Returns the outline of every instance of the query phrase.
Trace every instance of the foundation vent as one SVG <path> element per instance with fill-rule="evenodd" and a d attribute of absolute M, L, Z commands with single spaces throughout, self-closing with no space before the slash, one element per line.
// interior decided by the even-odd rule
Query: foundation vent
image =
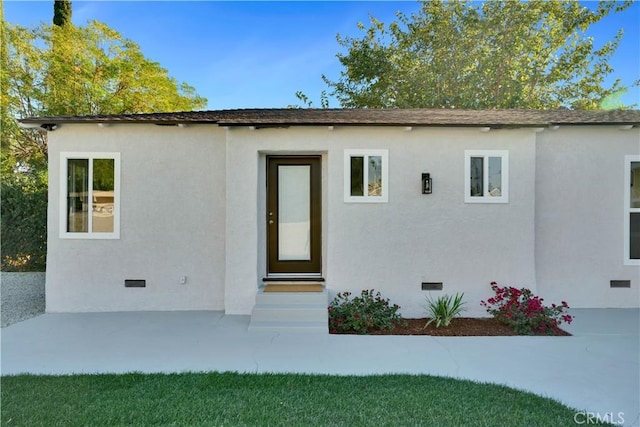
<path fill-rule="evenodd" d="M 443 290 L 443 283 L 441 282 L 422 282 L 421 286 L 422 290 L 428 291 L 435 290 Z"/>
<path fill-rule="evenodd" d="M 139 280 L 125 279 L 125 287 L 130 288 L 142 288 L 146 287 L 146 280 Z"/>
<path fill-rule="evenodd" d="M 611 280 L 610 283 L 610 288 L 630 288 L 631 286 L 630 280 Z"/>

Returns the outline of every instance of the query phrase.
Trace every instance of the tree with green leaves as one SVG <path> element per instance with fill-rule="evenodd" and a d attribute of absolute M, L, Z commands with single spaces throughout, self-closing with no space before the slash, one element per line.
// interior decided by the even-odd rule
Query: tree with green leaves
<path fill-rule="evenodd" d="M 35 28 L 27 28 L 9 24 L 4 19 L 0 2 L 0 106 L 2 157 L 2 270 L 43 270 L 46 251 L 47 134 L 38 130 L 19 128 L 17 119 L 30 116 L 120 114 L 133 113 L 186 111 L 205 108 L 207 102 L 189 84 L 176 82 L 160 64 L 145 57 L 136 43 L 126 39 L 106 25 L 95 21 L 84 26 L 64 25 L 41 25 Z"/>
<path fill-rule="evenodd" d="M 85 115 L 185 111 L 206 107 L 206 100 L 198 95 L 194 88 L 185 83 L 179 83 L 159 64 L 144 57 L 139 46 L 130 40 L 123 39 L 121 35 L 104 24 L 94 21 L 83 27 L 67 26 L 62 27 L 42 25 L 32 29 L 12 25 L 2 21 L 3 45 L 0 69 L 2 81 L 3 130 L 2 135 L 3 147 L 20 160 L 31 161 L 35 158 L 46 155 L 46 138 L 39 133 L 18 128 L 17 119 L 29 116 L 48 115 Z M 56 39 L 56 49 L 51 48 Z"/>
<path fill-rule="evenodd" d="M 387 25 L 371 17 L 369 26 L 357 24 L 364 34 L 359 38 L 338 36 L 338 42 L 347 52 L 336 55 L 344 68 L 336 82 L 323 75 L 324 82 L 344 107 L 398 108 L 520 108 L 549 109 L 556 108 L 589 109 L 600 108 L 604 101 L 619 94 L 625 88 L 619 80 L 608 86 L 603 81 L 613 70 L 608 62 L 622 38 L 622 31 L 601 47 L 596 48 L 592 39 L 585 34 L 588 28 L 609 14 L 624 10 L 631 2 L 601 1 L 593 11 L 576 1 L 544 0 L 516 1 L 488 0 L 484 2 L 431 0 L 422 2 L 421 9 L 410 17 L 398 12 L 398 21 Z"/>
<path fill-rule="evenodd" d="M 53 24 L 60 27 L 64 26 L 71 23 L 72 12 L 72 8 L 71 1 L 67 0 L 54 0 L 54 11 Z"/>

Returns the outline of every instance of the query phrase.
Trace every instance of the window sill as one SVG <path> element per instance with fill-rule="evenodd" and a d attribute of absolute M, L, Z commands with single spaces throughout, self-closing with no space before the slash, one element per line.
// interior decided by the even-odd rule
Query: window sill
<path fill-rule="evenodd" d="M 102 234 L 92 233 L 93 234 L 85 233 L 64 233 L 60 235 L 60 239 L 65 239 L 65 240 L 69 239 L 88 240 L 115 240 L 120 239 L 119 234 L 115 233 L 106 233 Z"/>
<path fill-rule="evenodd" d="M 504 197 L 498 198 L 476 197 L 472 198 L 465 198 L 465 203 L 472 204 L 507 204 L 509 203 L 508 198 Z"/>

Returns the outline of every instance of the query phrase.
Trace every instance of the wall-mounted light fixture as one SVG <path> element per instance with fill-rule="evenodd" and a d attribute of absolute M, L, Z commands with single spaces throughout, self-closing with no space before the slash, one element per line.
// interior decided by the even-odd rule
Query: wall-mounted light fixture
<path fill-rule="evenodd" d="M 422 173 L 422 194 L 431 194 L 432 192 L 432 180 L 430 176 L 430 173 Z"/>

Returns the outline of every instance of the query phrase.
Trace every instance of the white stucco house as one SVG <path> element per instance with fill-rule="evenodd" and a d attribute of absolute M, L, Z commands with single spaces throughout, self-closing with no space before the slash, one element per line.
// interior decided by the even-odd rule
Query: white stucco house
<path fill-rule="evenodd" d="M 21 125 L 49 130 L 49 188 L 46 305 L 48 312 L 159 310 L 223 310 L 229 314 L 253 314 L 256 328 L 292 319 L 326 331 L 326 303 L 336 292 L 375 289 L 401 306 L 404 317 L 423 317 L 425 296 L 464 292 L 469 316 L 484 316 L 480 301 L 490 296 L 490 282 L 529 288 L 549 302 L 567 301 L 572 307 L 639 307 L 640 293 L 640 111 L 584 111 L 484 110 L 257 109 L 153 114 L 26 118 Z M 297 298 L 305 292 L 264 294 L 266 283 L 323 286 L 317 314 L 295 308 L 311 303 Z M 287 313 L 265 317 L 266 311 Z"/>

